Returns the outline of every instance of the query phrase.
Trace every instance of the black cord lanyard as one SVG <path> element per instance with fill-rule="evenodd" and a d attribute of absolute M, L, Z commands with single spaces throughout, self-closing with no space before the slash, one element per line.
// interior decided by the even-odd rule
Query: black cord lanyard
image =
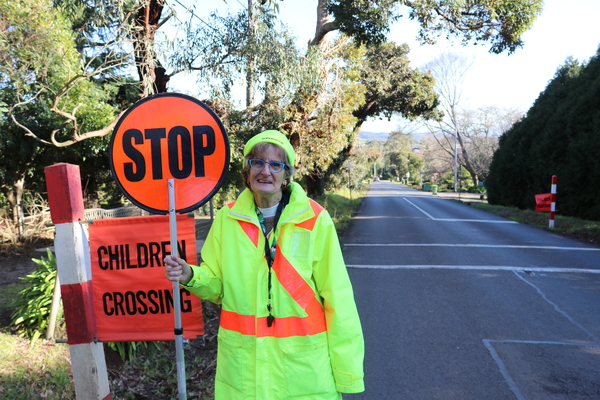
<path fill-rule="evenodd" d="M 272 245 L 269 245 L 268 233 L 266 229 L 264 217 L 257 205 L 256 211 L 265 239 L 265 255 L 268 266 L 268 300 L 267 307 L 269 314 L 267 318 L 267 323 L 268 327 L 271 327 L 275 319 L 272 313 L 272 289 L 271 291 L 272 283 L 272 266 L 274 262 L 276 251 L 276 240 L 275 233 L 279 219 L 285 206 L 289 200 L 289 192 L 284 192 L 277 208 L 274 223 L 272 230 L 273 234 L 272 233 L 273 240 Z"/>

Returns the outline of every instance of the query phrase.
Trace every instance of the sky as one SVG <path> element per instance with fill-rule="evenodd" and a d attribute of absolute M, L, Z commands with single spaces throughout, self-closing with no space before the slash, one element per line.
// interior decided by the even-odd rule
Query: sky
<path fill-rule="evenodd" d="M 409 58 L 413 67 L 420 67 L 433 60 L 441 54 L 448 51 L 464 55 L 474 61 L 466 77 L 461 99 L 465 108 L 477 108 L 487 106 L 496 106 L 504 108 L 518 108 L 526 112 L 554 76 L 557 69 L 564 64 L 568 56 L 583 62 L 588 61 L 596 52 L 600 44 L 600 31 L 598 23 L 600 12 L 600 0 L 546 0 L 541 14 L 534 23 L 532 28 L 523 34 L 524 46 L 511 54 L 492 54 L 488 52 L 490 46 L 486 44 L 464 46 L 441 39 L 434 45 L 422 45 L 417 41 L 418 23 L 403 17 L 391 27 L 388 39 L 398 44 L 407 43 L 410 47 Z M 279 17 L 298 38 L 299 46 L 304 46 L 315 34 L 317 0 L 281 0 Z M 390 132 L 402 125 L 402 119 L 398 117 L 391 120 L 370 119 L 363 125 L 362 130 L 372 132 Z M 247 5 L 247 0 L 227 0 L 223 5 L 235 11 Z M 172 83 L 171 90 L 177 90 L 177 85 L 185 85 L 184 81 L 175 79 Z"/>

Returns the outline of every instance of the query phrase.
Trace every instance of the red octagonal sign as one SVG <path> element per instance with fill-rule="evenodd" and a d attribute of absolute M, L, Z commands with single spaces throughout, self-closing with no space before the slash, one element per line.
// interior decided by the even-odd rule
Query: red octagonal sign
<path fill-rule="evenodd" d="M 175 207 L 177 212 L 182 213 L 194 210 L 210 199 L 223 183 L 229 167 L 230 152 L 228 136 L 219 118 L 210 108 L 200 101 L 189 96 L 175 93 L 164 93 L 143 99 L 132 106 L 119 120 L 113 132 L 110 144 L 110 166 L 113 176 L 124 195 L 139 207 L 153 213 L 165 214 L 169 211 L 167 179 L 175 179 Z"/>

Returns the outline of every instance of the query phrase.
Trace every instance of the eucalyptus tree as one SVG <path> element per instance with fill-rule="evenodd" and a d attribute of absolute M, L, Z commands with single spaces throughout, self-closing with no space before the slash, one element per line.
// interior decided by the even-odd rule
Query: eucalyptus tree
<path fill-rule="evenodd" d="M 324 24 L 321 31 L 325 32 L 337 29 L 363 43 L 384 42 L 391 23 L 403 19 L 403 10 L 400 6 L 407 7 L 409 19 L 418 21 L 420 27 L 419 36 L 423 43 L 434 43 L 439 36 L 444 35 L 459 39 L 463 44 L 474 43 L 489 43 L 491 53 L 513 52 L 518 48 L 523 46 L 522 34 L 528 30 L 542 10 L 543 0 L 474 0 L 468 1 L 452 0 L 319 0 L 320 4 L 326 5 L 327 11 L 336 18 Z"/>

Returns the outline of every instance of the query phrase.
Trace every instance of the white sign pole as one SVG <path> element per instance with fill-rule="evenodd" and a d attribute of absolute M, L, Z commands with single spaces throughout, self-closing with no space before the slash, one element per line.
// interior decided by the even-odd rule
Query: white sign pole
<path fill-rule="evenodd" d="M 181 318 L 180 289 L 178 281 L 173 281 L 173 297 L 175 324 L 175 342 L 178 382 L 179 400 L 187 400 L 186 387 L 185 362 L 183 344 L 183 330 Z M 169 213 L 170 236 L 171 250 L 171 254 L 178 257 L 177 236 L 177 226 L 175 206 L 175 196 L 174 179 L 168 179 Z"/>

